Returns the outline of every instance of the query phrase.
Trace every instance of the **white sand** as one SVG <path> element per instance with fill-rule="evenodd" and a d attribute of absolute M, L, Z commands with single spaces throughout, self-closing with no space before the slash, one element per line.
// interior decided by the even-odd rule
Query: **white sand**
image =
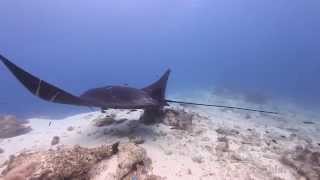
<path fill-rule="evenodd" d="M 73 145 L 77 144 L 87 147 L 99 146 L 104 143 L 121 142 L 129 141 L 128 136 L 141 136 L 146 141 L 141 146 L 147 150 L 147 154 L 152 160 L 153 174 L 165 177 L 169 180 L 180 179 L 188 180 L 205 179 L 276 179 L 297 179 L 295 171 L 281 164 L 279 160 L 282 154 L 288 150 L 292 150 L 298 145 L 320 147 L 317 143 L 320 143 L 320 119 L 315 115 L 307 115 L 303 112 L 286 110 L 282 115 L 277 116 L 239 111 L 197 107 L 186 107 L 187 110 L 200 114 L 193 123 L 193 132 L 172 129 L 164 124 L 159 124 L 148 126 L 142 124 L 137 121 L 142 112 L 138 111 L 134 112 L 115 110 L 108 111 L 108 113 L 117 115 L 116 119 L 128 118 L 127 122 L 104 127 L 94 127 L 92 121 L 99 116 L 101 112 L 86 113 L 66 118 L 62 120 L 39 119 L 35 118 L 29 120 L 33 131 L 25 135 L 7 139 L 0 139 L 0 147 L 5 150 L 0 156 L 0 163 L 4 162 L 10 155 L 29 150 L 47 149 L 52 148 L 51 141 L 54 136 L 59 136 L 61 145 Z M 213 96 L 208 93 L 200 93 L 202 97 L 182 99 L 187 100 L 195 100 L 199 102 L 219 102 L 232 105 L 239 105 L 249 107 L 253 105 L 240 100 L 234 100 Z M 304 124 L 303 121 L 311 121 L 316 124 Z M 268 105 L 271 110 L 276 109 L 273 105 Z M 223 137 L 227 137 L 228 145 L 224 141 Z M 67 131 L 72 126 L 75 130 Z"/>

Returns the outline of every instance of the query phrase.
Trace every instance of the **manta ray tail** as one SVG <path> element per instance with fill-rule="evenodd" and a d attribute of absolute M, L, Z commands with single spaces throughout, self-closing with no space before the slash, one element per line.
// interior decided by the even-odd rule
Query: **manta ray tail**
<path fill-rule="evenodd" d="M 166 100 L 167 102 L 174 103 L 183 104 L 199 106 L 205 106 L 210 107 L 223 108 L 234 109 L 248 111 L 264 113 L 271 114 L 279 114 L 278 112 L 274 112 L 270 111 L 260 110 L 248 108 L 239 107 L 229 106 L 219 105 L 211 104 L 207 104 L 191 102 L 180 101 L 172 100 Z"/>
<path fill-rule="evenodd" d="M 44 100 L 57 103 L 74 105 L 85 106 L 89 106 L 89 104 L 78 97 L 71 94 L 50 84 L 27 72 L 16 65 L 0 54 L 0 59 L 4 64 L 21 83 L 34 95 Z"/>
<path fill-rule="evenodd" d="M 171 72 L 169 68 L 160 79 L 152 84 L 142 89 L 144 91 L 151 95 L 151 97 L 157 100 L 160 104 L 164 106 L 164 105 L 168 105 L 166 99 L 165 101 L 165 96 L 167 84 L 168 79 Z"/>

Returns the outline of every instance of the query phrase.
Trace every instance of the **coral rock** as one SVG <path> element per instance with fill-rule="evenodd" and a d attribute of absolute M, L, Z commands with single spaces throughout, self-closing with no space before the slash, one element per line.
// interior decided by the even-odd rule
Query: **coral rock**
<path fill-rule="evenodd" d="M 192 128 L 192 122 L 194 115 L 195 114 L 187 113 L 186 111 L 182 110 L 180 110 L 166 109 L 165 112 L 165 116 L 163 120 L 163 123 L 169 126 L 172 126 L 176 129 L 187 130 L 191 130 Z"/>
<path fill-rule="evenodd" d="M 118 149 L 118 143 L 111 145 L 105 145 L 95 148 L 90 149 L 88 148 L 83 148 L 79 146 L 76 146 L 72 148 L 52 150 L 41 152 L 27 153 L 23 153 L 9 160 L 7 167 L 3 172 L 4 178 L 6 180 L 12 180 L 16 179 L 20 180 L 19 177 L 25 177 L 25 179 L 41 180 L 44 179 L 58 180 L 60 179 L 83 180 L 88 180 L 87 174 L 91 167 L 98 162 L 117 153 Z"/>
<path fill-rule="evenodd" d="M 52 147 L 53 146 L 59 144 L 60 141 L 60 137 L 56 136 L 54 136 L 51 142 Z"/>
<path fill-rule="evenodd" d="M 119 144 L 119 153 L 115 156 L 110 157 L 112 158 L 105 159 L 94 166 L 89 173 L 91 180 L 135 180 L 133 179 L 140 180 L 165 180 L 159 176 L 154 175 L 150 174 L 151 166 L 151 160 L 147 156 L 145 149 L 136 145 L 137 144 L 129 143 L 127 144 Z"/>
<path fill-rule="evenodd" d="M 75 127 L 71 126 L 66 129 L 69 131 L 73 131 L 75 129 L 73 128 Z"/>
<path fill-rule="evenodd" d="M 221 153 L 220 154 L 224 152 L 228 152 L 229 150 L 229 139 L 226 137 L 219 137 L 218 140 L 218 142 L 215 148 L 215 151 L 216 149 L 217 153 Z"/>
<path fill-rule="evenodd" d="M 141 147 L 136 146 L 135 144 L 130 143 L 128 144 L 120 145 L 119 148 L 118 161 L 119 163 L 118 168 L 116 171 L 116 175 L 117 179 L 121 179 L 128 175 L 131 171 L 133 171 L 135 165 L 147 161 L 147 155 L 145 149 L 144 149 Z"/>

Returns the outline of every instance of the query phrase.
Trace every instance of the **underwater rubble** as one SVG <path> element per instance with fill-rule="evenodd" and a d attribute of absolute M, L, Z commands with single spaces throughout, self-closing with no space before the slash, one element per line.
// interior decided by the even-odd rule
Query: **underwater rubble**
<path fill-rule="evenodd" d="M 281 158 L 280 161 L 284 164 L 293 169 L 297 174 L 297 178 L 304 178 L 310 180 L 319 180 L 320 178 L 320 152 L 314 151 L 308 148 L 300 147 L 302 146 L 298 146 L 294 149 L 296 150 L 286 152 Z"/>
<path fill-rule="evenodd" d="M 61 147 L 56 150 L 41 151 L 35 152 L 27 152 L 11 157 L 11 159 L 7 161 L 5 170 L 2 173 L 2 180 L 23 180 L 28 179 L 39 180 L 43 180 L 47 179 L 54 180 L 68 179 L 75 180 L 87 180 L 91 179 L 100 180 L 123 180 L 137 178 L 142 180 L 147 179 L 161 180 L 162 178 L 159 176 L 152 175 L 148 172 L 148 168 L 151 167 L 151 161 L 147 156 L 146 150 L 134 144 L 130 143 L 124 144 L 115 143 L 111 145 L 104 145 L 94 148 L 84 148 L 80 146 L 75 146 L 71 148 L 67 148 Z M 115 168 L 111 170 L 107 168 L 100 168 L 112 158 L 116 159 L 115 163 L 112 164 Z"/>

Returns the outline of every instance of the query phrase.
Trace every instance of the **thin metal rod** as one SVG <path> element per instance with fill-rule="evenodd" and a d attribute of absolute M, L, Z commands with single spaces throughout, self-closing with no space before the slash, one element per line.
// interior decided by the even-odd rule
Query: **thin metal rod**
<path fill-rule="evenodd" d="M 179 101 L 171 100 L 166 100 L 167 102 L 172 103 L 185 104 L 201 106 L 216 107 L 221 108 L 225 108 L 241 110 L 257 112 L 272 114 L 280 114 L 277 112 L 275 112 L 260 110 L 248 108 L 235 107 L 231 106 L 218 105 L 210 104 L 206 104 L 190 102 Z"/>

